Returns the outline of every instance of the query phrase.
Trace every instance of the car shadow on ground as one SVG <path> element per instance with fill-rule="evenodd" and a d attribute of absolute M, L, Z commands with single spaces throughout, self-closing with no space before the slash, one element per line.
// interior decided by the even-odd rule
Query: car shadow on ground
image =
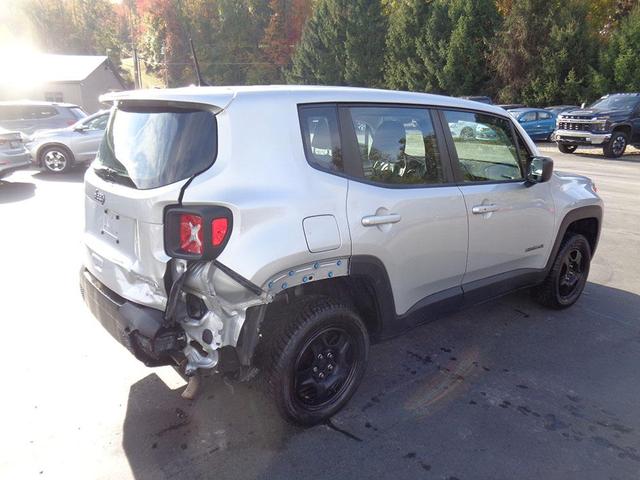
<path fill-rule="evenodd" d="M 53 173 L 45 171 L 39 171 L 33 174 L 33 178 L 44 181 L 51 182 L 60 182 L 79 183 L 84 181 L 84 175 L 87 168 L 81 167 L 76 167 L 66 173 Z"/>
<path fill-rule="evenodd" d="M 626 468 L 638 468 L 627 456 L 640 447 L 634 410 L 616 412 L 616 405 L 600 403 L 596 412 L 578 398 L 583 376 L 613 383 L 602 388 L 619 387 L 620 375 L 635 371 L 631 365 L 622 368 L 617 360 L 604 362 L 611 371 L 584 366 L 595 359 L 613 355 L 622 340 L 640 344 L 640 295 L 589 282 L 580 302 L 567 311 L 546 310 L 534 303 L 526 292 L 518 292 L 467 311 L 437 318 L 405 335 L 373 346 L 367 375 L 352 401 L 328 424 L 305 429 L 286 424 L 256 383 L 235 383 L 216 376 L 207 379 L 197 400 L 187 401 L 180 397 L 181 389 L 169 389 L 154 372 L 131 386 L 123 429 L 123 447 L 135 478 L 253 478 L 383 478 L 383 472 L 394 472 L 394 478 L 417 478 L 430 472 L 440 478 L 566 478 L 558 468 L 568 457 L 592 473 L 582 478 L 602 478 L 607 462 L 624 461 L 617 472 L 626 478 Z M 500 431 L 510 432 L 507 445 L 501 436 Z M 535 460 L 549 456 L 548 466 Z M 635 398 L 639 387 L 628 387 Z M 590 402 L 607 402 L 596 395 Z M 640 347 L 633 351 L 640 362 Z M 640 384 L 638 376 L 626 380 Z M 482 455 L 489 449 L 491 458 Z"/>
<path fill-rule="evenodd" d="M 601 148 L 593 147 L 595 148 L 584 148 L 582 149 L 578 148 L 573 154 L 563 154 L 569 156 L 574 156 L 583 158 L 616 162 L 616 161 L 636 163 L 640 163 L 640 152 L 634 149 L 631 151 L 628 150 L 624 155 L 618 158 L 609 158 L 604 156 Z M 549 149 L 557 151 L 557 147 L 555 143 L 545 142 L 536 142 L 538 148 L 547 153 Z"/>
<path fill-rule="evenodd" d="M 606 157 L 602 154 L 589 153 L 585 152 L 575 151 L 572 155 L 583 158 L 588 159 L 595 159 L 610 162 L 621 162 L 640 163 L 640 155 L 636 153 L 624 154 L 623 156 L 616 158 L 610 158 Z"/>
<path fill-rule="evenodd" d="M 34 183 L 26 182 L 13 182 L 0 179 L 0 204 L 10 203 L 22 201 L 34 196 L 36 187 Z"/>

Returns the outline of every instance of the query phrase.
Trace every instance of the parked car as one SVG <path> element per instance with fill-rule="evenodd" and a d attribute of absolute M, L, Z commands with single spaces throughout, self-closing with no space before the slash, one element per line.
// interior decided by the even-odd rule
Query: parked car
<path fill-rule="evenodd" d="M 24 101 L 6 101 L 0 102 L 0 127 L 14 131 L 19 131 L 26 135 L 30 135 L 38 130 L 43 129 L 63 128 L 72 125 L 82 118 L 86 117 L 86 113 L 77 105 L 66 103 L 58 103 L 22 100 Z"/>
<path fill-rule="evenodd" d="M 19 169 L 28 168 L 31 164 L 31 158 L 29 152 L 24 146 L 22 136 L 20 132 L 10 131 L 0 128 L 0 178 L 8 175 L 14 171 Z"/>
<path fill-rule="evenodd" d="M 606 95 L 588 107 L 562 112 L 557 119 L 557 129 L 552 139 L 557 142 L 559 150 L 564 153 L 572 153 L 580 146 L 598 146 L 603 148 L 604 155 L 611 158 L 620 157 L 625 151 L 628 143 L 640 148 L 640 93 L 620 93 Z"/>
<path fill-rule="evenodd" d="M 192 397 L 200 371 L 234 372 L 245 380 L 261 369 L 267 387 L 284 418 L 306 426 L 324 421 L 345 405 L 363 378 L 371 343 L 422 323 L 434 312 L 480 302 L 518 288 L 534 287 L 535 296 L 543 305 L 562 310 L 577 301 L 583 291 L 600 232 L 603 205 L 589 178 L 553 173 L 553 160 L 540 156 L 525 130 L 500 107 L 429 94 L 336 87 L 206 87 L 113 93 L 101 98 L 116 103 L 97 157 L 85 174 L 85 260 L 80 275 L 81 292 L 91 312 L 111 335 L 148 366 L 179 365 L 190 379 L 185 395 Z M 448 124 L 461 120 L 499 132 L 496 142 L 471 142 L 452 136 Z"/>
<path fill-rule="evenodd" d="M 453 138 L 467 140 L 488 140 L 496 138 L 496 131 L 489 126 L 464 120 L 465 116 L 462 112 L 459 118 L 451 118 L 448 122 L 449 129 Z"/>
<path fill-rule="evenodd" d="M 523 108 L 507 110 L 520 124 L 533 140 L 549 140 L 556 127 L 556 115 L 552 112 L 544 109 Z"/>
<path fill-rule="evenodd" d="M 508 110 L 522 108 L 526 108 L 526 106 L 522 104 L 499 104 L 501 105 L 497 105 L 505 110 Z"/>
<path fill-rule="evenodd" d="M 491 98 L 487 96 L 463 96 L 459 98 L 474 101 L 491 105 L 493 104 L 493 102 Z"/>
<path fill-rule="evenodd" d="M 65 129 L 42 130 L 30 137 L 27 145 L 35 165 L 53 173 L 63 173 L 80 164 L 86 164 L 94 159 L 105 131 L 109 116 L 109 110 L 98 112 L 79 121 Z"/>
<path fill-rule="evenodd" d="M 580 108 L 579 106 L 571 105 L 560 105 L 558 106 L 553 106 L 545 107 L 545 109 L 553 112 L 556 116 L 565 111 L 578 109 Z"/>

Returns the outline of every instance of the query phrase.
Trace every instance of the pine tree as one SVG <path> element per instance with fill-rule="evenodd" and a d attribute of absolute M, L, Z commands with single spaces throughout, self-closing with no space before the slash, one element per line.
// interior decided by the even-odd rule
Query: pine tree
<path fill-rule="evenodd" d="M 376 86 L 382 84 L 382 73 L 384 58 L 384 44 L 386 32 L 386 23 L 379 0 L 319 0 L 315 5 L 314 10 L 303 31 L 302 38 L 294 52 L 291 69 L 286 78 L 293 83 L 336 85 Z"/>
<path fill-rule="evenodd" d="M 395 89 L 414 91 L 424 91 L 426 83 L 424 66 L 417 54 L 417 47 L 416 40 L 420 34 L 423 26 L 428 20 L 431 10 L 429 4 L 422 0 L 408 0 L 399 3 L 389 9 L 389 25 L 386 41 L 385 70 L 385 82 L 388 87 Z"/>
<path fill-rule="evenodd" d="M 491 77 L 488 62 L 489 43 L 495 34 L 500 22 L 500 17 L 496 9 L 494 0 L 454 0 L 449 3 L 449 17 L 451 21 L 452 29 L 446 52 L 446 60 L 439 78 L 441 89 L 452 95 L 468 95 L 487 94 Z"/>
<path fill-rule="evenodd" d="M 620 22 L 619 28 L 612 33 L 609 44 L 603 52 L 601 58 L 600 73 L 602 77 L 609 79 L 607 86 L 611 91 L 640 91 L 640 60 L 637 55 L 640 50 L 640 5 L 637 5 L 627 17 Z M 599 93 L 605 93 L 602 89 Z"/>
<path fill-rule="evenodd" d="M 452 29 L 451 21 L 448 10 L 449 6 L 447 0 L 436 0 L 432 2 L 429 15 L 420 32 L 416 40 L 417 44 L 417 55 L 421 62 L 424 73 L 424 83 L 423 90 L 428 92 L 439 93 L 447 93 L 442 82 L 443 73 L 447 60 L 449 45 Z"/>
<path fill-rule="evenodd" d="M 595 61 L 596 49 L 594 34 L 588 21 L 588 6 L 580 0 L 521 0 L 514 3 L 495 41 L 490 58 L 500 90 L 500 98 L 507 102 L 518 101 L 534 105 L 544 105 L 558 102 L 577 101 L 590 95 L 589 79 L 594 75 L 590 67 Z M 570 97 L 564 92 L 565 82 L 573 91 Z"/>
<path fill-rule="evenodd" d="M 345 83 L 344 71 L 345 55 L 344 45 L 346 34 L 341 14 L 346 9 L 348 2 L 344 0 L 319 0 L 315 5 L 314 10 L 303 31 L 301 40 L 294 52 L 291 69 L 287 74 L 287 80 L 292 83 L 331 85 L 341 85 Z"/>
<path fill-rule="evenodd" d="M 387 24 L 380 2 L 376 0 L 352 0 L 346 12 L 346 27 L 344 48 L 345 52 L 344 81 L 349 85 L 356 86 L 375 87 L 383 85 L 384 52 Z"/>

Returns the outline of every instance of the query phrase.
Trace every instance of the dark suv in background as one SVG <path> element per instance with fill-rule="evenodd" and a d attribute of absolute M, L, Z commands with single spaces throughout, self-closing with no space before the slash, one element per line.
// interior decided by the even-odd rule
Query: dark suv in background
<path fill-rule="evenodd" d="M 22 101 L 10 101 L 0 102 L 0 127 L 13 131 L 18 131 L 27 136 L 28 136 L 39 130 L 48 129 L 64 128 L 74 124 L 79 120 L 88 115 L 77 105 L 66 103 L 58 103 L 39 101 L 20 100 Z"/>
<path fill-rule="evenodd" d="M 612 158 L 620 157 L 624 152 L 628 144 L 636 146 L 640 145 L 640 93 L 619 93 L 606 95 L 588 107 L 565 111 L 558 116 L 557 123 L 557 129 L 552 138 L 558 145 L 559 150 L 564 153 L 572 153 L 580 146 L 602 146 L 605 156 Z"/>

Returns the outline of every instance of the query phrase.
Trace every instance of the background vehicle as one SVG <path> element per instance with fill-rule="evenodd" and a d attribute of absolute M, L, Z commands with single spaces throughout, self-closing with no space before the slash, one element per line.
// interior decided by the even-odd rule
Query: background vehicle
<path fill-rule="evenodd" d="M 62 173 L 67 171 L 75 165 L 86 163 L 94 159 L 105 131 L 109 116 L 109 111 L 100 111 L 75 123 L 65 129 L 42 130 L 30 137 L 27 146 L 36 165 L 54 173 Z"/>
<path fill-rule="evenodd" d="M 508 112 L 517 120 L 527 133 L 533 140 L 549 140 L 556 127 L 556 116 L 554 113 L 544 109 L 521 108 L 508 110 Z"/>
<path fill-rule="evenodd" d="M 526 106 L 522 104 L 499 104 L 498 106 L 506 110 L 521 108 L 526 108 Z"/>
<path fill-rule="evenodd" d="M 602 205 L 589 178 L 553 173 L 553 161 L 537 155 L 535 144 L 507 112 L 494 106 L 428 94 L 333 87 L 258 87 L 197 87 L 111 94 L 105 98 L 116 102 L 97 158 L 85 175 L 85 260 L 80 276 L 81 291 L 90 310 L 110 333 L 146 365 L 183 365 L 187 377 L 212 368 L 248 377 L 259 368 L 282 416 L 305 426 L 324 421 L 345 405 L 364 376 L 370 341 L 390 336 L 419 324 L 434 312 L 477 303 L 518 288 L 534 287 L 537 300 L 556 310 L 571 306 L 582 293 L 599 236 Z M 492 141 L 472 141 L 454 136 L 447 125 L 459 122 L 496 133 Z"/>
<path fill-rule="evenodd" d="M 556 116 L 565 111 L 578 109 L 580 108 L 579 106 L 571 105 L 561 105 L 557 106 L 553 106 L 545 107 L 545 110 L 548 110 L 554 113 Z"/>
<path fill-rule="evenodd" d="M 57 103 L 25 100 L 23 101 L 8 101 L 0 102 L 0 126 L 9 130 L 19 131 L 26 135 L 30 135 L 41 129 L 63 128 L 72 125 L 87 115 L 79 106 L 65 103 Z"/>
<path fill-rule="evenodd" d="M 463 96 L 459 98 L 474 101 L 491 105 L 493 105 L 493 102 L 491 98 L 487 96 Z"/>
<path fill-rule="evenodd" d="M 620 157 L 624 152 L 628 144 L 640 145 L 640 93 L 621 93 L 606 95 L 591 105 L 583 109 L 568 110 L 560 114 L 557 119 L 557 130 L 554 135 L 553 140 L 557 142 L 559 150 L 564 153 L 572 153 L 580 146 L 602 146 L 605 156 L 612 158 Z"/>
<path fill-rule="evenodd" d="M 16 170 L 29 167 L 31 163 L 31 157 L 28 150 L 24 147 L 22 136 L 19 132 L 13 132 L 0 128 L 0 178 L 5 176 Z"/>

